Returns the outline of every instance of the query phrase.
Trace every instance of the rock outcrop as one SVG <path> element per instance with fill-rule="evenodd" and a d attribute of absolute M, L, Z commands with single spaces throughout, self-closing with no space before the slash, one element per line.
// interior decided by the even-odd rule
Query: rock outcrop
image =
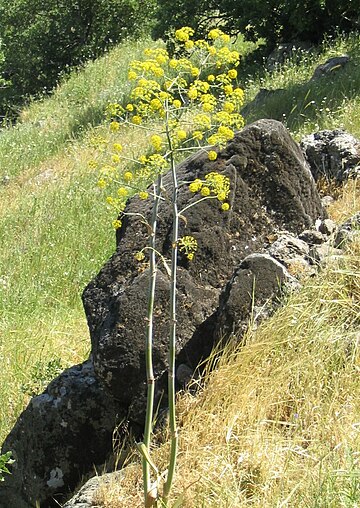
<path fill-rule="evenodd" d="M 222 293 L 220 299 L 216 323 L 218 335 L 228 337 L 231 333 L 241 337 L 246 331 L 250 320 L 256 325 L 263 319 L 271 314 L 279 304 L 281 292 L 285 286 L 294 287 L 298 285 L 296 279 L 290 275 L 284 265 L 268 254 L 255 253 L 246 257 L 240 264 Z"/>
<path fill-rule="evenodd" d="M 266 253 L 249 255 L 241 264 L 221 293 L 219 306 L 212 324 L 221 327 L 221 323 L 225 324 L 228 333 L 236 332 L 240 338 L 242 333 L 246 330 L 250 319 L 252 328 L 266 318 L 281 304 L 280 298 L 284 290 L 298 288 L 305 272 L 307 276 L 316 276 L 316 265 L 325 262 L 334 255 L 343 255 L 342 251 L 331 246 L 341 238 L 341 245 L 351 240 L 360 233 L 360 214 L 356 214 L 341 225 L 330 231 L 325 225 L 328 220 L 318 221 L 314 229 L 305 230 L 301 235 L 303 239 L 282 231 L 266 249 Z M 90 479 L 80 490 L 63 508 L 97 508 L 98 491 L 105 483 L 118 482 L 127 471 L 116 472 Z M 195 375 L 194 368 L 184 363 L 180 363 L 177 370 L 178 381 L 182 387 Z M 311 252 L 313 248 L 322 250 L 326 256 L 321 259 L 315 259 Z M 187 346 L 189 354 L 187 359 L 191 365 L 191 349 L 189 342 Z M 186 361 L 186 356 L 183 352 L 179 355 Z"/>
<path fill-rule="evenodd" d="M 180 256 L 178 275 L 177 352 L 183 350 L 189 341 L 193 344 L 196 336 L 202 345 L 206 334 L 207 350 L 212 347 L 215 339 L 212 334 L 199 331 L 217 310 L 219 293 L 239 264 L 249 254 L 263 250 L 269 234 L 284 229 L 296 234 L 309 227 L 325 214 L 311 174 L 301 151 L 281 123 L 270 120 L 262 120 L 243 128 L 219 155 L 215 162 L 210 162 L 205 154 L 201 152 L 191 157 L 178 167 L 179 181 L 191 181 L 196 178 L 202 178 L 211 171 L 218 171 L 231 179 L 231 210 L 225 214 L 214 200 L 203 201 L 185 213 L 187 219 L 182 222 L 180 235 L 193 235 L 198 241 L 198 251 L 192 263 Z M 148 233 L 142 219 L 132 214 L 138 213 L 149 218 L 151 204 L 134 198 L 125 210 L 132 215 L 123 217 L 123 225 L 118 234 L 116 252 L 84 292 L 83 299 L 90 330 L 95 371 L 97 376 L 122 403 L 131 405 L 145 390 L 144 345 L 144 331 L 148 278 L 146 263 L 143 271 L 133 255 L 144 247 Z M 162 391 L 161 377 L 167 368 L 167 353 L 169 280 L 160 263 L 158 273 L 154 349 L 154 363 L 155 375 L 158 380 L 158 396 Z M 163 202 L 160 210 L 158 224 L 158 250 L 167 262 L 171 254 L 171 212 L 169 203 Z M 197 199 L 184 185 L 179 192 L 179 209 Z M 168 174 L 165 178 L 165 187 L 170 187 Z"/>
<path fill-rule="evenodd" d="M 323 64 L 318 65 L 314 71 L 311 80 L 315 80 L 327 75 L 344 67 L 348 63 L 350 59 L 348 55 L 343 55 L 330 58 Z"/>
<path fill-rule="evenodd" d="M 333 181 L 340 183 L 351 177 L 355 177 L 360 176 L 360 141 L 350 134 L 342 130 L 323 130 L 304 137 L 300 142 L 300 146 L 303 151 L 308 162 L 312 173 L 316 181 L 322 178 L 328 181 Z"/>

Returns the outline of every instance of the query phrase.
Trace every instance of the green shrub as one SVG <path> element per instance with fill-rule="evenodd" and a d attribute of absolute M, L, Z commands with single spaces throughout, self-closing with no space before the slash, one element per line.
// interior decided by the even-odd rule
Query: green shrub
<path fill-rule="evenodd" d="M 60 358 L 56 357 L 48 361 L 44 361 L 38 360 L 34 365 L 30 373 L 30 377 L 27 382 L 23 384 L 21 388 L 24 393 L 32 397 L 36 396 L 42 392 L 50 382 L 53 379 L 59 375 L 63 370 L 63 366 Z"/>
<path fill-rule="evenodd" d="M 12 464 L 15 460 L 11 459 L 12 453 L 11 451 L 7 452 L 7 453 L 0 455 L 0 482 L 5 480 L 3 475 L 4 473 L 11 474 L 7 466 Z"/>
<path fill-rule="evenodd" d="M 130 36 L 137 37 L 148 31 L 153 13 L 155 0 L 89 0 L 50 0 L 45 3 L 41 0 L 0 0 L 0 37 L 3 41 L 5 61 L 3 67 L 6 78 L 11 80 L 12 86 L 2 91 L 0 98 L 0 109 L 4 109 L 4 103 L 15 105 L 21 103 L 25 97 L 49 91 L 57 84 L 59 77 L 72 67 L 80 65 L 90 59 L 94 59 L 115 43 Z"/>

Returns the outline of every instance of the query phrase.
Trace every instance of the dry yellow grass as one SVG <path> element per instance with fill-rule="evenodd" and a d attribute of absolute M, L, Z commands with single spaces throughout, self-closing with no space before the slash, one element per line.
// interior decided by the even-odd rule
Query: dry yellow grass
<path fill-rule="evenodd" d="M 330 206 L 328 211 L 330 216 L 335 222 L 339 224 L 346 220 L 360 210 L 360 179 L 352 179 L 344 183 L 339 198 L 334 201 Z"/>
<path fill-rule="evenodd" d="M 356 239 L 343 257 L 328 264 L 316 277 L 307 281 L 301 291 L 291 296 L 285 306 L 255 332 L 249 331 L 245 346 L 238 350 L 229 347 L 217 360 L 217 368 L 205 376 L 202 389 L 196 397 L 187 392 L 179 396 L 177 405 L 180 441 L 177 472 L 170 505 L 186 508 L 211 507 L 323 507 L 358 506 L 359 498 L 360 447 L 360 305 L 360 238 Z M 133 508 L 142 506 L 141 466 L 136 463 L 125 469 L 123 478 L 98 490 L 95 501 L 103 508 Z M 334 218 L 344 220 L 360 209 L 358 183 L 350 182 L 345 186 L 343 195 L 330 209 Z M 165 442 L 153 448 L 153 459 L 161 472 L 166 469 L 169 445 Z"/>

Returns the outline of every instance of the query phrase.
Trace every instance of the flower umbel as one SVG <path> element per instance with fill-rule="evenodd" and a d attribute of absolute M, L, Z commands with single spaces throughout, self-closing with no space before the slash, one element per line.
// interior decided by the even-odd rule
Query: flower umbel
<path fill-rule="evenodd" d="M 187 235 L 189 236 L 184 236 L 178 240 L 178 242 L 179 250 L 185 254 L 188 260 L 193 260 L 195 252 L 196 252 L 198 246 L 197 241 L 193 236 Z"/>

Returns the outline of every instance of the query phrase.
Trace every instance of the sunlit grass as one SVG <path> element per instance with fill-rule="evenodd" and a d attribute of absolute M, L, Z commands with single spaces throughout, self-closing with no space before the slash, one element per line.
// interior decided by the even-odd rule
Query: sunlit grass
<path fill-rule="evenodd" d="M 77 138 L 82 138 L 89 127 L 102 123 L 104 119 L 104 109 L 109 101 L 122 100 L 128 92 L 127 77 L 127 68 L 129 61 L 135 58 L 139 58 L 149 41 L 145 40 L 139 42 L 130 42 L 124 43 L 94 62 L 90 62 L 84 69 L 71 75 L 64 83 L 57 88 L 52 96 L 41 101 L 33 103 L 21 113 L 19 122 L 14 127 L 0 130 L 0 180 L 5 174 L 10 179 L 22 172 L 43 162 L 48 158 L 65 151 L 68 144 Z"/>
<path fill-rule="evenodd" d="M 17 316 L 14 308 L 14 315 L 2 314 L 2 321 L 0 327 L 0 362 L 1 366 L 0 377 L 0 442 L 4 439 L 7 433 L 29 401 L 30 396 L 43 390 L 53 377 L 59 374 L 59 370 L 47 369 L 48 363 L 55 362 L 60 366 L 61 370 L 83 361 L 89 355 L 90 343 L 86 322 L 83 318 L 79 305 L 75 309 L 56 308 L 56 301 L 52 301 L 54 307 L 52 313 L 47 308 L 42 315 L 36 312 L 27 314 L 20 308 Z M 39 371 L 44 371 L 43 379 L 39 379 Z"/>
<path fill-rule="evenodd" d="M 60 358 L 64 367 L 86 358 L 90 348 L 85 316 L 81 302 L 81 293 L 86 285 L 102 266 L 115 249 L 115 233 L 110 222 L 115 218 L 114 211 L 107 209 L 105 202 L 106 192 L 97 187 L 98 174 L 87 165 L 95 150 L 91 146 L 91 138 L 98 133 L 109 135 L 107 127 L 101 127 L 91 130 L 83 142 L 75 141 L 65 152 L 21 173 L 0 190 L 0 383 L 1 412 L 0 421 L 0 441 L 4 438 L 29 398 L 18 388 L 32 375 L 32 368 L 39 360 L 43 365 Z M 138 140 L 132 127 L 122 130 L 122 141 L 136 153 L 144 149 L 145 139 Z M 62 323 L 69 332 L 64 332 L 64 336 L 70 335 L 69 344 L 63 348 L 61 331 Z"/>

